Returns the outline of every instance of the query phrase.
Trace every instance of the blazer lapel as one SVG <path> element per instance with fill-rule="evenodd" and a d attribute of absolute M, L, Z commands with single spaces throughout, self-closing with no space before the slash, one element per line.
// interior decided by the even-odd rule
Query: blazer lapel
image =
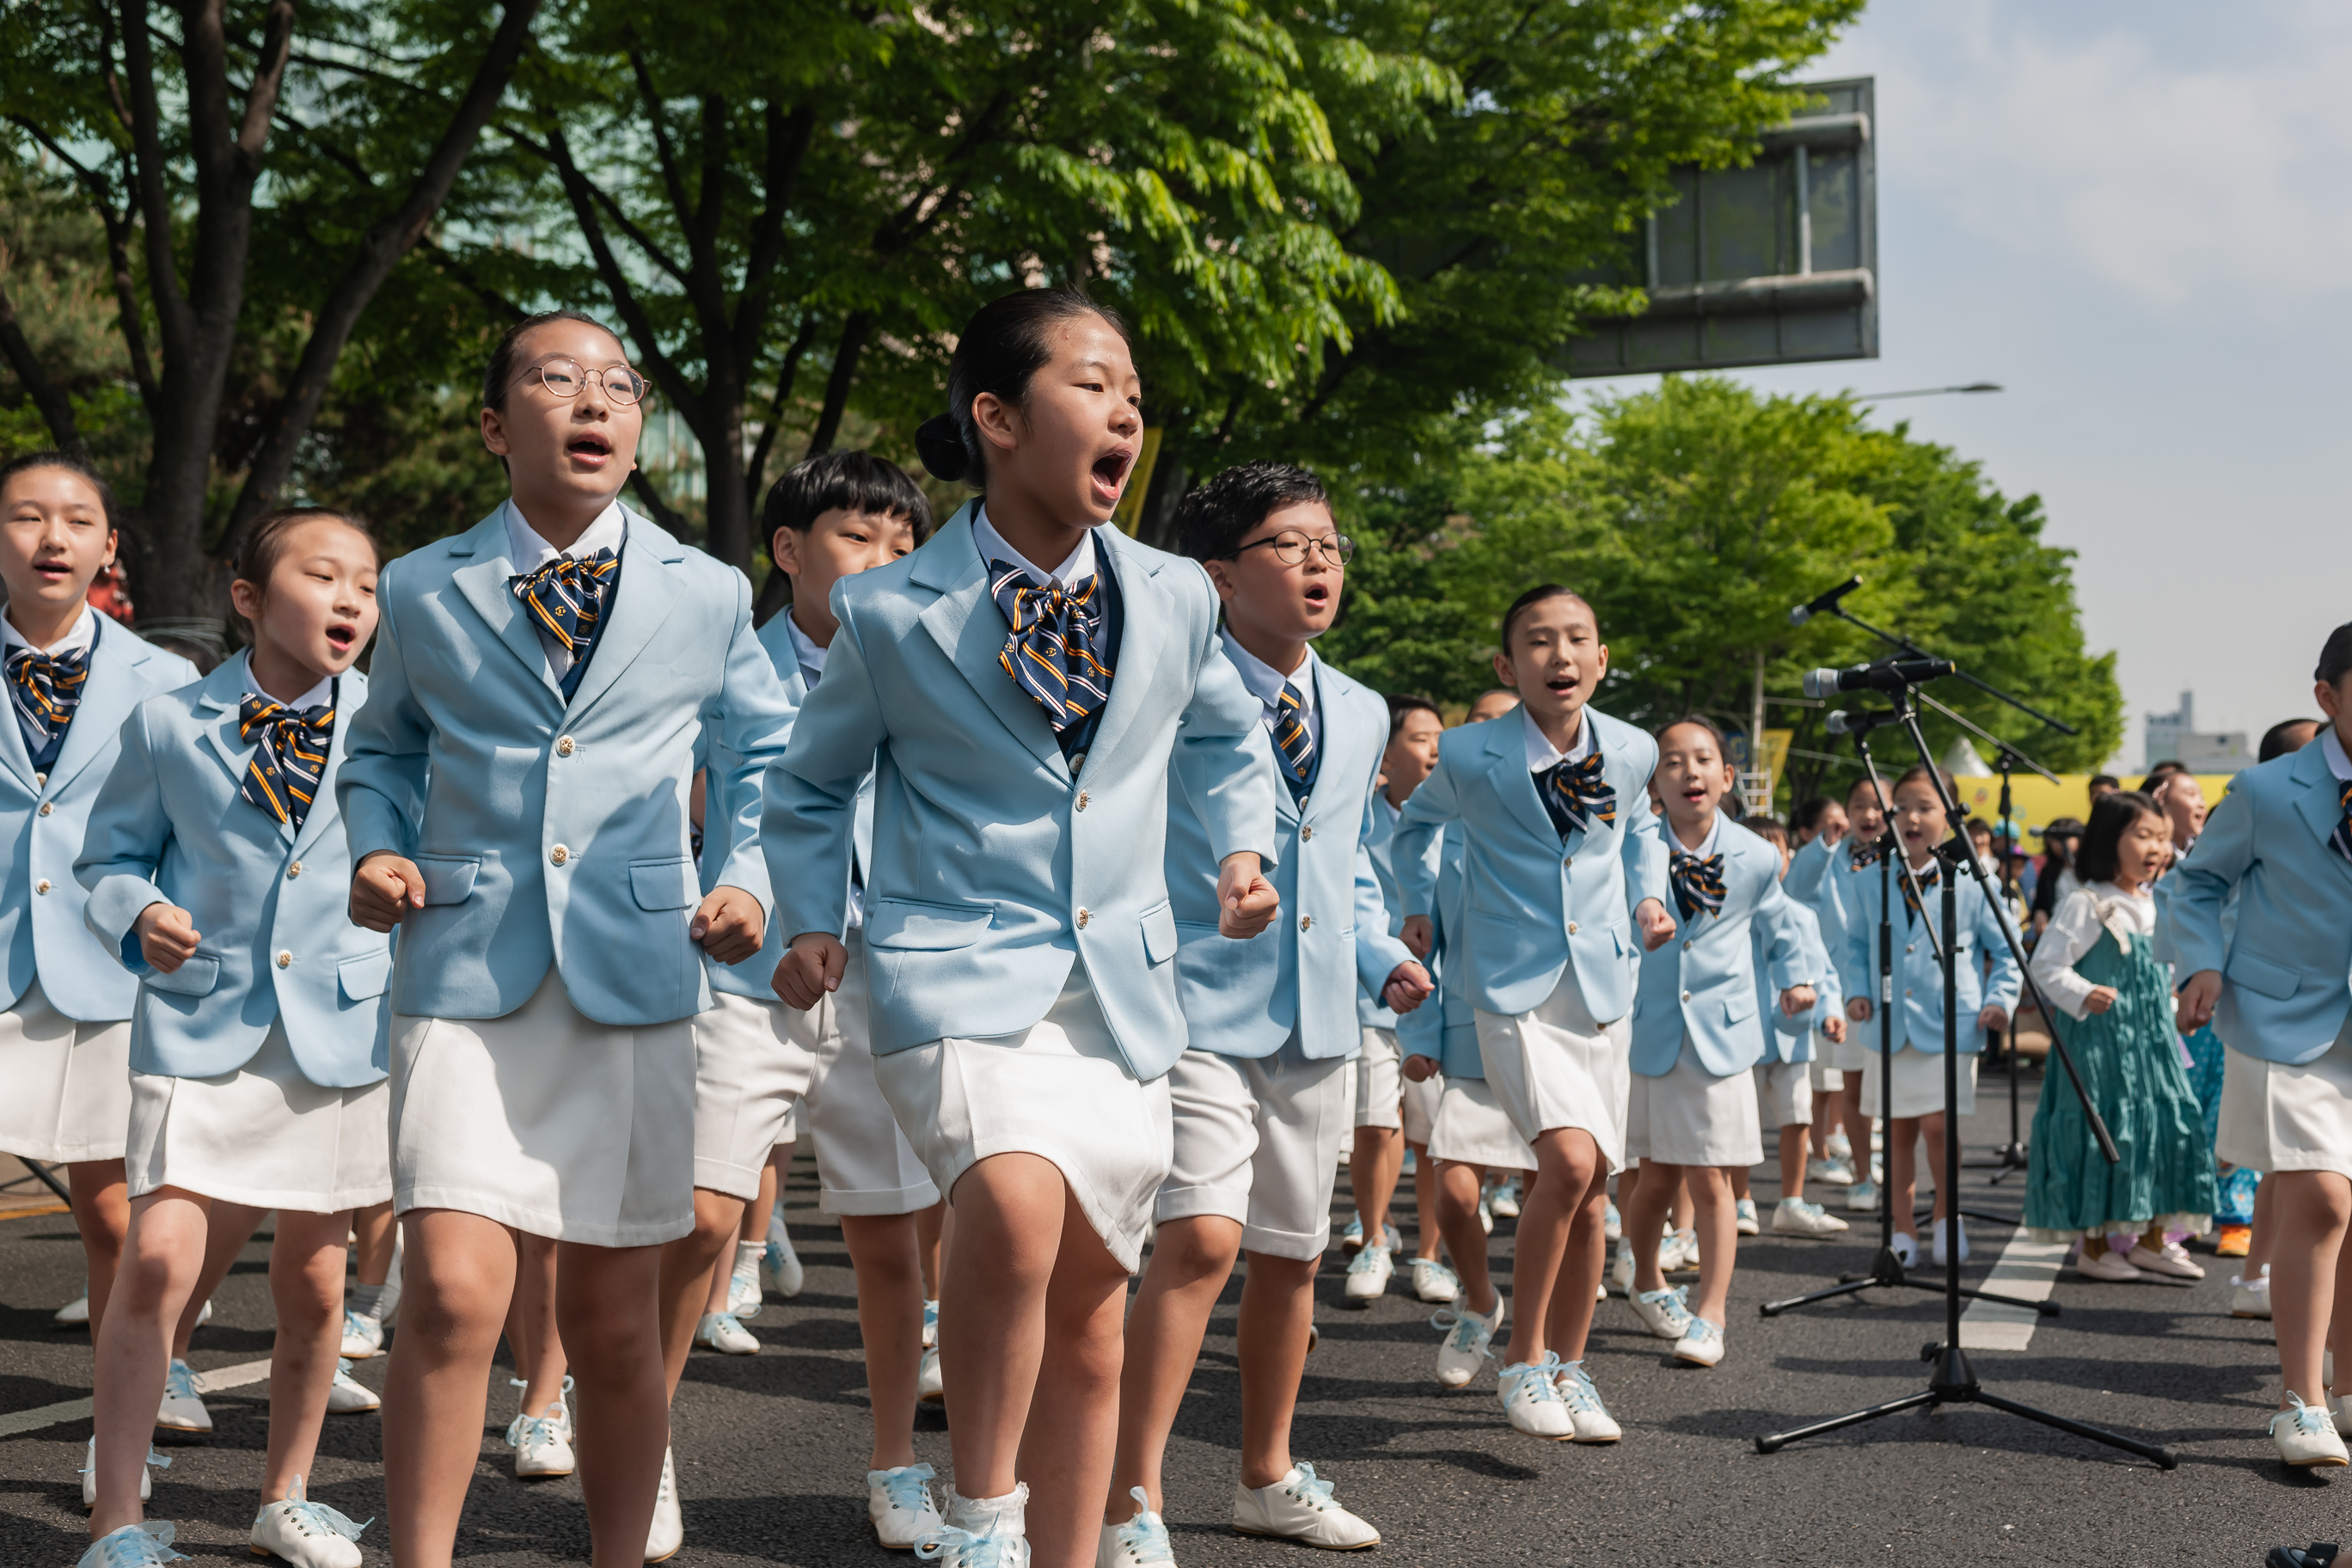
<path fill-rule="evenodd" d="M 1173 600 L 1145 557 L 1129 554 L 1129 542 L 1116 527 L 1106 525 L 1094 530 L 1098 571 L 1107 563 L 1115 574 L 1122 603 L 1118 669 L 1114 669 L 1110 694 L 1090 751 L 1108 758 L 1135 722 L 1140 709 L 1153 698 L 1150 673 L 1157 668 L 1174 616 Z M 1278 792 L 1282 809 L 1295 816 L 1296 806 L 1286 787 Z M 1120 669 L 1134 672 L 1128 680 L 1119 679 Z M 1213 649 L 1211 657 L 1224 658 L 1222 649 Z"/>
<path fill-rule="evenodd" d="M 684 591 L 684 584 L 670 563 L 683 559 L 681 546 L 654 523 L 627 512 L 627 534 L 610 624 L 598 635 L 588 663 L 568 708 L 570 716 L 584 712 L 616 682 L 658 632 Z"/>
<path fill-rule="evenodd" d="M 144 647 L 125 627 L 110 620 L 100 626 L 82 698 L 48 779 L 47 793 L 57 794 L 116 739 L 122 723 L 142 694 L 133 668 L 144 661 Z"/>
<path fill-rule="evenodd" d="M 322 770 L 318 794 L 299 834 L 289 832 L 296 857 L 307 852 L 335 818 L 335 785 L 354 712 L 364 703 L 367 683 L 365 676 L 354 668 L 339 678 L 335 701 L 336 713 L 326 763 Z"/>
<path fill-rule="evenodd" d="M 1310 793 L 1308 813 L 1320 829 L 1328 822 L 1337 830 L 1352 833 L 1361 826 L 1363 802 L 1360 798 L 1326 805 L 1335 795 L 1320 786 L 1325 775 L 1344 779 L 1360 776 L 1359 738 L 1349 731 L 1343 700 L 1353 685 L 1309 651 L 1304 671 L 1314 684 L 1320 733 L 1317 748 L 1320 757 L 1315 787 Z M 1297 814 L 1286 782 L 1276 803 L 1289 814 Z"/>
<path fill-rule="evenodd" d="M 28 793 L 37 795 L 39 791 L 26 747 L 21 725 L 17 721 L 12 700 L 0 699 L 0 705 L 5 705 L 5 712 L 0 712 L 0 727 L 5 727 L 6 733 L 0 741 L 0 763 L 16 775 Z"/>
<path fill-rule="evenodd" d="M 1494 732 L 1487 741 L 1490 781 L 1509 811 L 1524 826 L 1545 840 L 1558 841 L 1560 836 L 1535 790 L 1532 773 L 1527 766 L 1522 724 L 1517 712 L 1489 722 Z"/>
<path fill-rule="evenodd" d="M 1066 781 L 1071 775 L 1044 710 L 1005 673 L 999 660 L 1009 631 L 987 592 L 987 573 L 971 538 L 970 505 L 918 552 L 919 564 L 910 579 L 940 594 L 918 617 L 962 677 L 1013 736 L 1046 768 Z M 1118 709 L 1118 685 L 1114 678 L 1111 710 Z"/>
<path fill-rule="evenodd" d="M 451 555 L 473 557 L 470 563 L 451 571 L 452 584 L 502 643 L 561 706 L 563 700 L 537 635 L 522 615 L 509 584 L 514 574 L 503 505 L 476 528 L 449 543 Z"/>
<path fill-rule="evenodd" d="M 2327 764 L 2323 739 L 2305 746 L 2296 756 L 2293 776 L 2300 788 L 2297 799 L 2298 810 L 2320 841 L 2324 855 L 2340 871 L 2352 876 L 2352 864 L 2336 852 L 2329 841 L 2344 818 L 2339 783 Z"/>

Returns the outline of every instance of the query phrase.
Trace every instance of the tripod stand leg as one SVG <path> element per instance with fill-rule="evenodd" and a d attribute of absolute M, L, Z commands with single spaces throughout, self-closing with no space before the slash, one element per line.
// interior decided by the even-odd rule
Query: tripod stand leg
<path fill-rule="evenodd" d="M 1961 1297 L 2033 1310 L 2042 1316 L 2056 1316 L 2061 1314 L 2058 1303 L 2048 1301 L 2033 1301 L 1969 1288 L 1961 1288 L 1958 1292 Z"/>
<path fill-rule="evenodd" d="M 1786 1310 L 1827 1300 L 1842 1297 L 1876 1287 L 1885 1283 L 1874 1276 L 1867 1276 L 1854 1281 L 1827 1288 L 1796 1297 L 1760 1304 L 1759 1310 L 1761 1316 L 1769 1318 L 1776 1316 Z"/>
<path fill-rule="evenodd" d="M 1977 1388 L 1967 1395 L 1970 1400 L 2114 1448 L 2139 1455 L 2168 1471 L 2176 1468 L 2179 1461 L 2171 1450 L 2162 1446 L 2146 1443 L 1996 1395 Z"/>
<path fill-rule="evenodd" d="M 1939 1403 L 1943 1396 L 1931 1390 L 1785 1432 L 1760 1436 L 1753 1440 L 1759 1454 L 1770 1454 L 1791 1443 L 1911 1409 Z"/>

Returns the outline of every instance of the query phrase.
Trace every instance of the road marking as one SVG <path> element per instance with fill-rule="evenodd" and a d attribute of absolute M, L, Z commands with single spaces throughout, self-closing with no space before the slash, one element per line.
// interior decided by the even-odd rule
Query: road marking
<path fill-rule="evenodd" d="M 0 1438 L 47 1427 L 90 1418 L 94 1413 L 94 1400 L 85 1397 L 0 1415 Z M 201 1372 L 196 1376 L 199 1394 L 212 1394 L 266 1381 L 269 1375 L 271 1362 L 263 1359 Z"/>
<path fill-rule="evenodd" d="M 2036 1242 L 2021 1227 L 2007 1244 L 2000 1258 L 1979 1288 L 2026 1300 L 2042 1301 L 2051 1296 L 2059 1269 L 2071 1249 L 2071 1243 Z M 1961 1344 L 1964 1349 L 2021 1351 L 2029 1345 L 2041 1315 L 2032 1310 L 1982 1300 L 1970 1300 L 1961 1317 Z"/>

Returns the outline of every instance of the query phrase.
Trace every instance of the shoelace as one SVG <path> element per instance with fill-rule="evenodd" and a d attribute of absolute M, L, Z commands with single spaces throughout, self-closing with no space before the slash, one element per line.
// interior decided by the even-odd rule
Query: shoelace
<path fill-rule="evenodd" d="M 881 1486 L 890 1505 L 898 1510 L 919 1510 L 929 1503 L 927 1483 L 935 1477 L 935 1469 L 927 1463 L 889 1470 L 868 1471 L 868 1486 Z"/>
<path fill-rule="evenodd" d="M 1286 1484 L 1284 1489 L 1289 1496 L 1319 1512 L 1333 1505 L 1334 1483 L 1318 1478 L 1310 1462 L 1300 1461 L 1296 1464 L 1297 1479 Z"/>
<path fill-rule="evenodd" d="M 1555 1379 L 1555 1390 L 1571 1410 L 1606 1415 L 1605 1407 L 1582 1363 L 1582 1362 L 1562 1363 L 1562 1376 Z M 1566 1387 L 1559 1386 L 1564 1381 Z"/>
<path fill-rule="evenodd" d="M 1556 1352 L 1548 1352 L 1542 1363 L 1518 1363 L 1504 1368 L 1500 1375 L 1507 1402 L 1513 1401 L 1532 1385 L 1532 1398 L 1534 1403 L 1559 1402 L 1559 1395 L 1553 1380 L 1562 1364 Z"/>
<path fill-rule="evenodd" d="M 1687 1322 L 1693 1320 L 1686 1304 L 1687 1285 L 1680 1287 L 1674 1287 L 1639 1295 L 1637 1300 L 1671 1309 L 1674 1314 L 1685 1321 L 1678 1325 L 1687 1331 Z"/>
<path fill-rule="evenodd" d="M 304 1477 L 296 1476 L 293 1480 L 289 1495 L 277 1505 L 265 1504 L 262 1511 L 266 1513 L 271 1506 L 282 1507 L 299 1533 L 306 1537 L 333 1534 L 355 1542 L 373 1519 L 356 1523 L 332 1507 L 306 1499 Z"/>
<path fill-rule="evenodd" d="M 1429 1320 L 1432 1327 L 1449 1331 L 1446 1348 L 1457 1352 L 1473 1354 L 1491 1359 L 1490 1342 L 1494 1328 L 1483 1317 L 1461 1308 L 1450 1306 L 1439 1309 Z"/>
<path fill-rule="evenodd" d="M 1383 1262 L 1387 1261 L 1387 1247 L 1368 1246 L 1361 1249 L 1349 1266 L 1348 1273 L 1352 1274 L 1373 1272 Z M 1376 1255 L 1380 1262 L 1375 1262 Z"/>
<path fill-rule="evenodd" d="M 200 1398 L 195 1375 L 184 1361 L 172 1361 L 167 1370 L 166 1391 L 167 1398 Z"/>
<path fill-rule="evenodd" d="M 352 1363 L 348 1358 L 338 1358 L 337 1381 L 355 1381 L 352 1376 Z"/>
<path fill-rule="evenodd" d="M 731 1312 L 711 1314 L 709 1325 L 709 1332 L 703 1337 L 714 1342 L 723 1328 L 731 1328 L 740 1332 L 746 1332 L 740 1320 Z"/>
<path fill-rule="evenodd" d="M 101 1563 L 105 1568 L 144 1568 L 148 1565 L 188 1559 L 187 1555 L 170 1549 L 175 1536 L 175 1525 L 170 1521 L 148 1521 L 112 1531 L 100 1542 Z"/>
<path fill-rule="evenodd" d="M 1724 1331 L 1722 1327 L 1693 1314 L 1684 1327 L 1684 1338 L 1703 1342 L 1709 1340 L 1721 1340 Z"/>
<path fill-rule="evenodd" d="M 953 1552 L 960 1568 L 1009 1568 L 1010 1549 L 1015 1542 L 995 1534 L 993 1531 L 977 1533 L 952 1526 L 944 1525 L 915 1544 L 915 1556 L 923 1561 L 936 1561 Z"/>
<path fill-rule="evenodd" d="M 2324 1408 L 2306 1405 L 2299 1394 L 2289 1393 L 2287 1396 L 2291 1402 L 2291 1408 L 2273 1415 L 2271 1424 L 2274 1429 L 2277 1415 L 2289 1415 L 2298 1435 L 2315 1436 L 2324 1431 L 2333 1429 L 2333 1420 Z"/>
<path fill-rule="evenodd" d="M 360 1315 L 356 1311 L 347 1309 L 344 1315 L 344 1333 L 347 1338 L 356 1336 L 360 1331 L 359 1326 Z"/>
<path fill-rule="evenodd" d="M 1173 1564 L 1175 1561 L 1171 1544 L 1161 1516 L 1150 1509 L 1148 1493 L 1141 1487 L 1129 1489 L 1129 1495 L 1138 1504 L 1139 1511 L 1131 1521 L 1114 1529 L 1114 1537 L 1125 1550 L 1128 1559 L 1138 1565 Z"/>
<path fill-rule="evenodd" d="M 562 1382 L 559 1398 L 548 1406 L 552 1415 L 539 1415 L 524 1409 L 511 1422 L 505 1436 L 509 1446 L 520 1449 L 529 1442 L 545 1443 L 568 1438 L 570 1431 L 570 1414 L 566 1398 L 573 1386 L 573 1378 L 568 1373 Z M 510 1386 L 526 1390 L 529 1385 L 524 1379 L 509 1379 Z"/>

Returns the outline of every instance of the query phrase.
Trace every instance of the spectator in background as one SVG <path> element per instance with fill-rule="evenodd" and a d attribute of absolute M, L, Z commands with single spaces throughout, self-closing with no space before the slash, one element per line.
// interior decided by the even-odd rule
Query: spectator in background
<path fill-rule="evenodd" d="M 2092 776 L 2087 784 L 2088 803 L 2094 806 L 2102 795 L 2120 789 L 2120 781 L 2113 775 L 2100 773 Z"/>
<path fill-rule="evenodd" d="M 1815 795 L 1799 805 L 1792 817 L 1794 848 L 1801 848 L 1818 837 L 1834 847 L 1848 832 L 1849 822 L 1843 805 L 1834 798 L 1824 795 Z"/>
<path fill-rule="evenodd" d="M 2080 819 L 2063 817 L 2054 820 L 2042 830 L 2044 853 L 2035 877 L 2035 889 L 2031 903 L 2032 934 L 2037 936 L 2047 926 L 2058 904 L 2081 884 L 2072 866 L 2084 830 Z"/>
<path fill-rule="evenodd" d="M 2281 721 L 2265 731 L 2259 745 L 2258 762 L 2268 762 L 2277 757 L 2299 751 L 2315 738 L 2322 723 L 2319 720 L 2305 718 Z"/>

